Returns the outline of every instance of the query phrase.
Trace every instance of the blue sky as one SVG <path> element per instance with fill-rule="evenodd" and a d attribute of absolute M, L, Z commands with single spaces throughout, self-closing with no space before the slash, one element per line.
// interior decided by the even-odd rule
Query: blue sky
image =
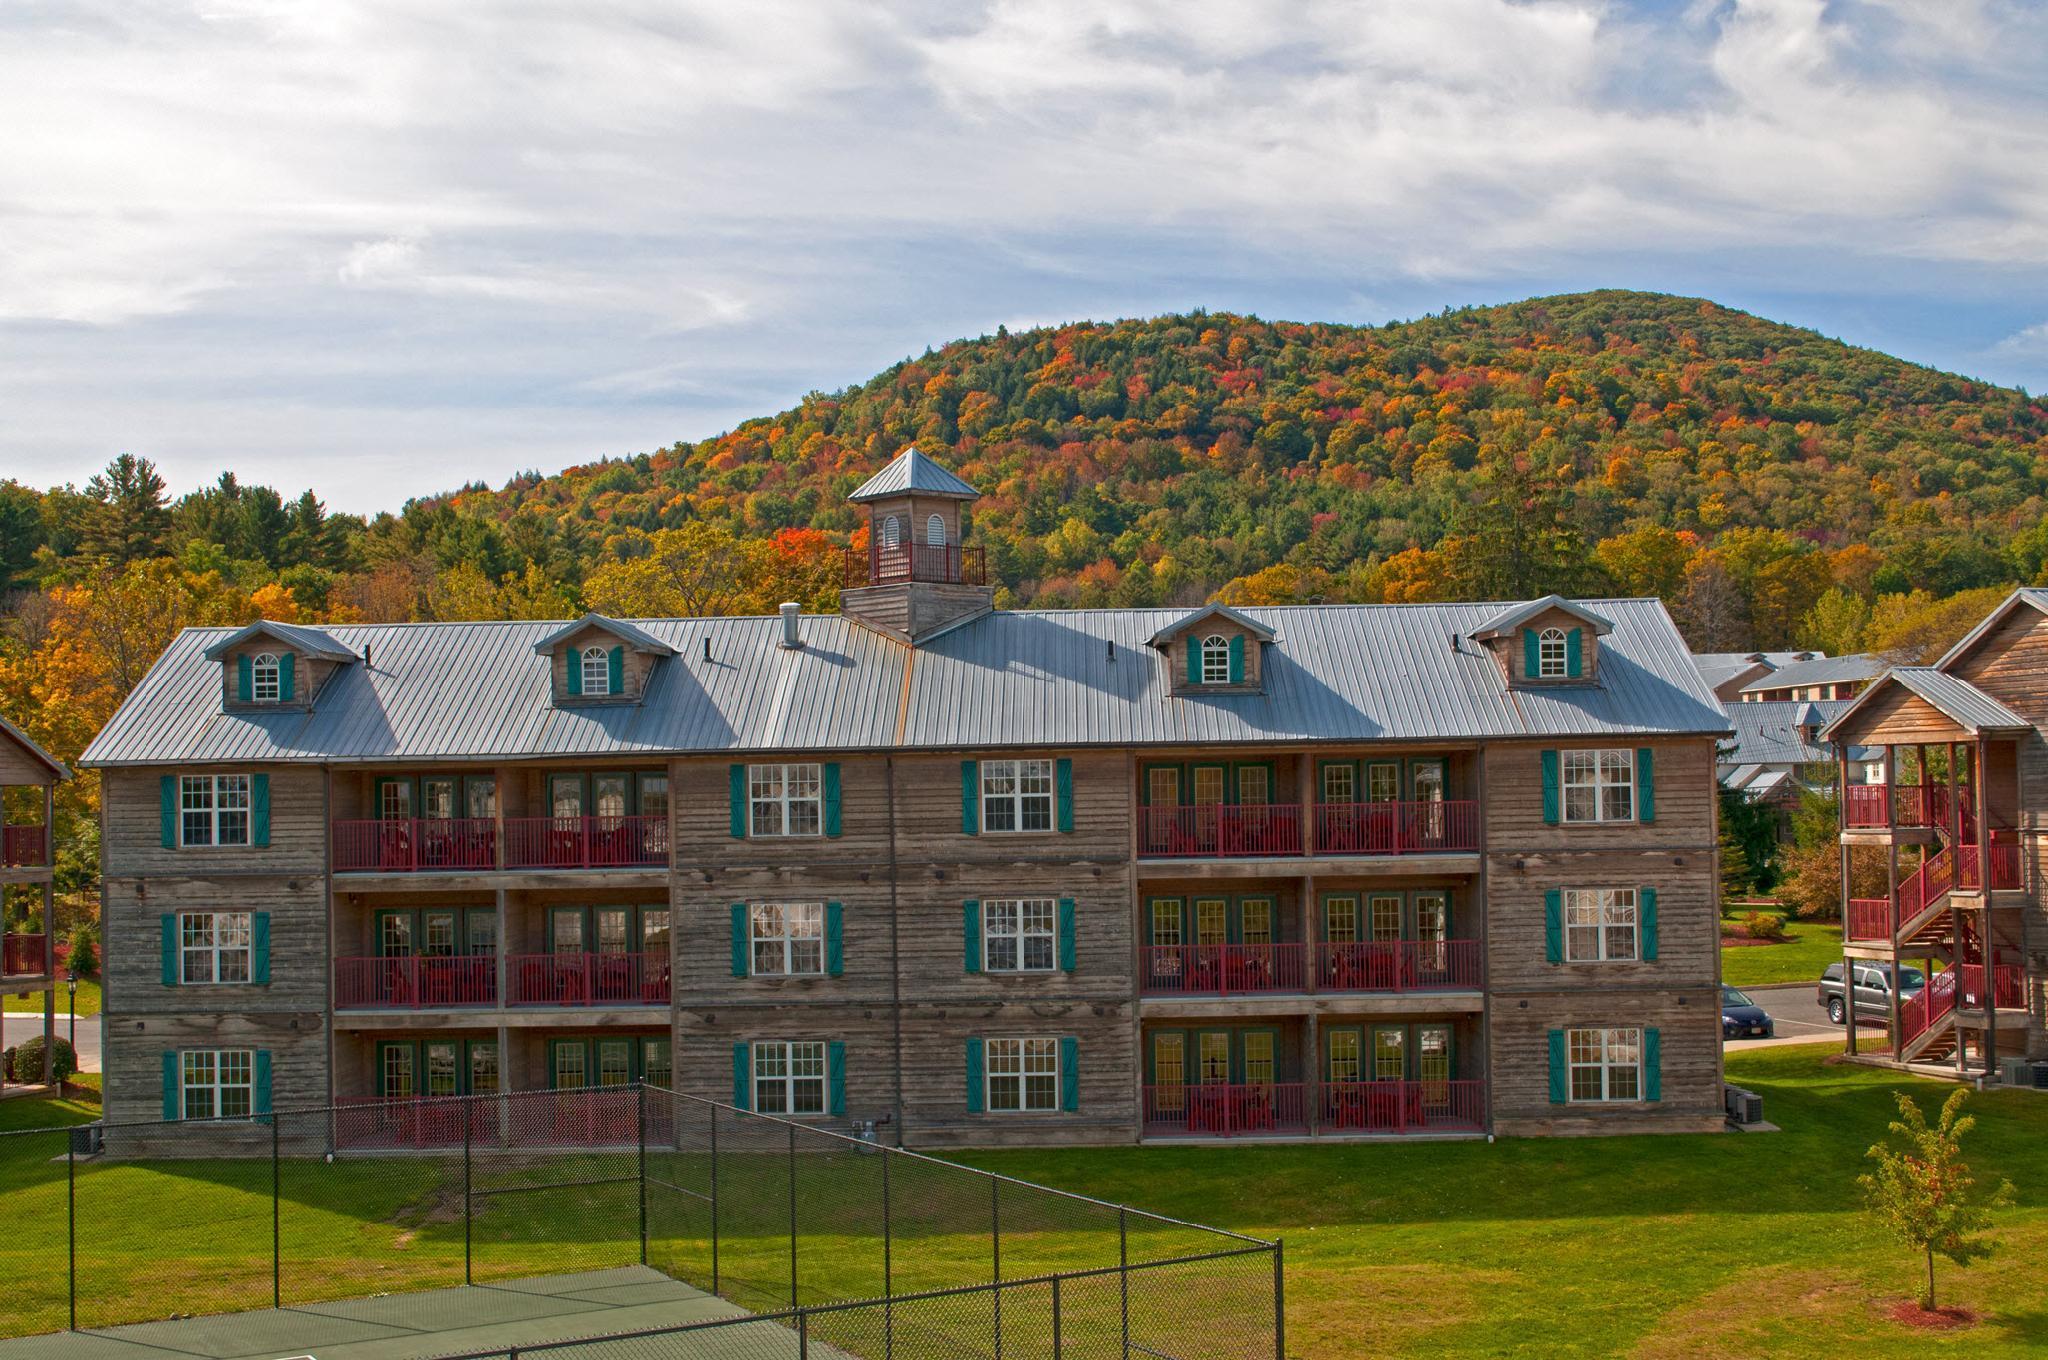
<path fill-rule="evenodd" d="M 0 473 L 39 485 L 82 481 L 118 451 L 152 457 L 178 492 L 233 471 L 355 511 L 395 508 L 405 497 L 702 438 L 956 337 L 1030 324 L 1209 307 L 1295 319 L 1376 322 L 1454 306 L 1609 285 L 1696 294 L 1945 368 L 2048 391 L 2048 3 L 1989 0 L 1074 0 L 870 4 L 859 0 L 531 0 L 488 6 L 415 0 L 41 0 L 0 9 Z"/>

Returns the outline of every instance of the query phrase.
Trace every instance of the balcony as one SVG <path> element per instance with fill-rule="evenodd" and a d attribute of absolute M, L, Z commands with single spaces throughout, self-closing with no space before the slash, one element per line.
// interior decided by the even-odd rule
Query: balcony
<path fill-rule="evenodd" d="M 613 868 L 620 867 L 666 867 L 669 862 L 669 822 L 665 816 L 630 816 L 505 818 L 505 867 L 516 869 Z"/>
<path fill-rule="evenodd" d="M 1180 807 L 1149 807 L 1141 809 L 1140 856 L 1154 858 L 1244 858 L 1300 856 L 1303 852 L 1301 807 L 1287 804 L 1241 805 L 1211 805 Z"/>
<path fill-rule="evenodd" d="M 335 1008 L 341 1010 L 382 1009 L 427 1009 L 495 1006 L 497 999 L 497 969 L 494 955 L 466 955 L 445 957 L 346 957 L 335 960 Z"/>
<path fill-rule="evenodd" d="M 1314 854 L 1337 856 L 1391 856 L 1476 851 L 1479 847 L 1479 809 L 1472 800 L 1423 800 L 1314 805 L 1313 810 Z M 1304 843 L 1302 807 L 1291 804 L 1148 807 L 1141 810 L 1139 854 L 1147 858 L 1258 858 L 1302 855 L 1309 847 Z"/>
<path fill-rule="evenodd" d="M 890 547 L 874 545 L 867 550 L 845 549 L 841 583 L 847 587 L 913 582 L 980 585 L 986 584 L 985 551 L 980 546 L 907 544 Z"/>
<path fill-rule="evenodd" d="M 1486 1083 L 1475 1080 L 1332 1082 L 1321 1085 L 1319 1114 L 1322 1131 L 1404 1134 L 1426 1132 L 1483 1132 L 1485 1125 Z"/>
<path fill-rule="evenodd" d="M 494 1103 L 478 1100 L 363 1097 L 339 1097 L 334 1112 L 334 1134 L 337 1147 L 362 1150 L 386 1150 L 461 1147 L 467 1138 L 470 1143 L 495 1146 L 500 1136 L 500 1114 Z"/>
<path fill-rule="evenodd" d="M 513 956 L 510 960 L 510 1005 L 517 1007 L 604 1007 L 668 1005 L 671 995 L 671 961 L 667 954 L 585 953 Z"/>
<path fill-rule="evenodd" d="M 1351 855 L 1390 855 L 1477 851 L 1479 847 L 1479 815 L 1476 800 L 1424 800 L 1315 805 L 1315 847 L 1318 854 Z"/>
<path fill-rule="evenodd" d="M 29 825 L 7 825 L 0 829 L 0 867 L 46 867 L 50 865 L 49 839 L 43 824 Z"/>
<path fill-rule="evenodd" d="M 45 934 L 9 933 L 0 938 L 0 974 L 9 977 L 27 977 L 44 975 L 48 967 L 46 938 Z"/>
<path fill-rule="evenodd" d="M 1849 828 L 1866 829 L 1894 826 L 1909 828 L 1946 827 L 1953 824 L 1954 801 L 1950 787 L 1944 784 L 1913 784 L 1890 787 L 1879 785 L 1849 785 L 1843 813 L 1844 825 Z M 1963 790 L 1962 816 L 1966 822 L 1970 819 L 1972 806 L 1969 788 Z"/>
<path fill-rule="evenodd" d="M 390 819 L 337 821 L 333 828 L 334 869 L 338 872 L 388 872 L 392 873 L 490 870 L 497 867 L 497 825 L 492 818 L 446 819 L 394 818 Z"/>
<path fill-rule="evenodd" d="M 1305 1089 L 1301 1082 L 1240 1084 L 1212 1083 L 1185 1085 L 1147 1086 L 1143 1088 L 1144 1132 L 1148 1137 L 1278 1135 L 1307 1133 Z"/>
<path fill-rule="evenodd" d="M 1220 996 L 1324 992 L 1420 992 L 1477 989 L 1480 984 L 1480 945 L 1474 940 L 1318 944 L 1152 946 L 1141 949 L 1141 994 L 1147 996 Z"/>
<path fill-rule="evenodd" d="M 460 1148 L 466 1143 L 491 1147 L 628 1146 L 638 1142 L 642 1099 L 633 1087 L 439 1097 L 340 1097 L 334 1112 L 336 1146 L 362 1150 Z M 655 1143 L 673 1135 L 666 1101 L 647 1101 L 648 1140 Z"/>

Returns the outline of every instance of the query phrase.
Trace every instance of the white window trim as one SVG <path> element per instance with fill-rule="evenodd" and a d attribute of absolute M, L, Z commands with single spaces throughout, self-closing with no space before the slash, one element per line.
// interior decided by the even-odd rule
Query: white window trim
<path fill-rule="evenodd" d="M 581 694 L 586 697 L 611 697 L 609 649 L 599 644 L 579 649 L 577 656 L 581 672 Z"/>
<path fill-rule="evenodd" d="M 1230 684 L 1229 657 L 1229 641 L 1222 634 L 1211 634 L 1200 641 L 1200 668 L 1201 684 Z"/>
<path fill-rule="evenodd" d="M 984 900 L 982 906 L 983 941 L 983 971 L 990 973 L 1050 973 L 1058 970 L 1059 923 L 1057 898 L 1011 898 Z M 1013 965 L 1000 965 L 995 962 L 993 944 L 1005 940 L 1013 942 L 1015 950 Z M 1027 943 L 1040 939 L 1045 941 L 1045 963 L 1041 966 L 1027 963 Z M 1025 929 L 1026 909 L 1043 909 L 1045 929 Z M 1015 918 L 1009 929 L 1000 929 L 996 917 L 1007 910 Z"/>
<path fill-rule="evenodd" d="M 814 838 L 824 836 L 824 783 L 822 762 L 766 762 L 746 766 L 748 834 L 750 838 Z M 761 829 L 757 815 L 757 804 L 772 804 L 779 807 L 781 830 Z M 793 830 L 792 809 L 809 806 L 814 812 L 815 830 Z M 757 778 L 772 771 L 778 782 L 778 792 L 766 796 L 756 793 Z M 805 795 L 792 795 L 791 790 L 800 771 L 815 793 Z"/>
<path fill-rule="evenodd" d="M 277 653 L 266 652 L 254 656 L 251 663 L 251 702 L 271 703 L 282 702 L 281 662 Z"/>
<path fill-rule="evenodd" d="M 178 1057 L 180 1119 L 245 1122 L 256 1118 L 255 1051 L 250 1049 L 180 1049 Z M 230 1091 L 247 1091 L 248 1113 L 240 1115 L 222 1114 L 224 1094 Z M 212 1079 L 194 1083 L 189 1065 L 191 1059 L 204 1055 L 212 1059 Z M 191 1114 L 190 1101 L 191 1092 L 209 1091 L 213 1114 Z M 222 1079 L 228 1057 L 239 1058 L 247 1081 L 228 1082 Z"/>
<path fill-rule="evenodd" d="M 1568 646 L 1566 635 L 1562 629 L 1553 627 L 1541 631 L 1538 636 L 1538 679 L 1564 678 L 1568 677 Z"/>
<path fill-rule="evenodd" d="M 791 1040 L 757 1042 L 752 1045 L 749 1056 L 751 1093 L 755 1113 L 795 1117 L 823 1115 L 827 1112 L 830 1098 L 829 1050 L 825 1041 Z M 815 1082 L 817 1092 L 817 1109 L 796 1109 L 796 1097 L 800 1082 L 806 1087 Z M 777 1053 L 782 1059 L 782 1074 L 763 1074 L 763 1058 Z M 780 1109 L 771 1110 L 762 1099 L 763 1090 L 781 1089 L 783 1101 Z M 816 1073 L 798 1074 L 795 1069 L 799 1049 L 807 1061 L 815 1058 Z"/>
<path fill-rule="evenodd" d="M 181 985 L 196 986 L 216 985 L 225 986 L 249 986 L 253 978 L 253 915 L 244 911 L 180 912 L 177 919 L 179 980 Z M 211 944 L 200 946 L 187 945 L 187 922 L 209 919 Z M 222 978 L 222 957 L 239 953 L 244 959 L 243 976 L 239 979 Z M 204 978 L 191 976 L 188 966 L 190 955 L 206 955 L 211 962 L 213 976 Z M 240 920 L 240 945 L 222 946 L 222 922 Z"/>
<path fill-rule="evenodd" d="M 1638 1027 L 1582 1027 L 1566 1029 L 1566 1090 L 1568 1102 L 1578 1104 L 1634 1104 L 1644 1102 L 1642 1069 L 1643 1031 Z M 1581 1062 L 1574 1059 L 1574 1035 L 1597 1035 L 1600 1047 L 1598 1061 Z M 1577 1071 L 1597 1070 L 1600 1075 L 1600 1096 L 1579 1096 L 1573 1076 Z M 1622 1071 L 1634 1072 L 1634 1094 L 1613 1095 L 1613 1074 Z M 1632 1041 L 1636 1056 L 1633 1062 L 1616 1062 L 1609 1056 L 1618 1039 L 1624 1046 Z"/>
<path fill-rule="evenodd" d="M 1636 789 L 1636 751 L 1631 748 L 1578 748 L 1561 751 L 1559 758 L 1559 797 L 1561 822 L 1575 825 L 1614 824 L 1637 822 Z M 1606 792 L 1610 789 L 1623 789 L 1629 802 L 1627 815 L 1610 817 L 1606 813 Z M 1572 789 L 1592 789 L 1593 816 L 1572 815 Z M 1572 779 L 1572 758 L 1591 756 L 1594 763 L 1593 776 L 1590 781 Z M 1619 757 L 1623 765 L 1622 778 L 1615 781 L 1607 780 L 1607 757 Z"/>
<path fill-rule="evenodd" d="M 1044 834 L 1057 830 L 1057 767 L 1052 759 L 990 759 L 980 763 L 980 831 L 993 834 Z M 1005 827 L 995 826 L 989 814 L 990 806 L 1006 804 L 1011 808 L 1012 825 Z M 1042 798 L 1045 806 L 1045 825 L 1026 826 L 1025 810 Z M 992 791 L 991 785 L 1006 768 L 1013 786 L 1009 792 Z M 1025 792 L 1026 769 L 1034 780 L 1042 773 L 1044 792 Z"/>
<path fill-rule="evenodd" d="M 178 782 L 178 841 L 182 848 L 249 848 L 253 843 L 253 787 L 250 776 L 245 774 L 181 775 Z M 236 840 L 222 840 L 222 818 L 225 813 L 242 815 L 242 837 Z M 193 840 L 188 837 L 187 817 L 195 815 L 206 815 L 209 839 Z M 239 782 L 240 806 L 223 808 L 223 792 L 231 783 Z M 204 806 L 187 806 L 187 794 L 203 792 L 206 799 Z"/>
<path fill-rule="evenodd" d="M 984 1109 L 993 1114 L 1033 1114 L 1056 1113 L 1061 1109 L 1060 1042 L 1057 1036 L 1032 1035 L 992 1038 L 984 1040 Z M 1030 1078 L 1050 1076 L 1050 1103 L 1032 1103 L 1030 1092 Z M 996 1083 L 999 1078 L 1016 1081 L 1017 1105 L 998 1105 Z M 1013 1070 L 998 1072 L 999 1049 L 1006 1052 L 1014 1047 L 1014 1058 L 1005 1057 L 1005 1063 L 1014 1061 Z M 1033 1070 L 1033 1060 L 1041 1058 L 1049 1062 L 1048 1070 Z"/>
<path fill-rule="evenodd" d="M 825 972 L 825 908 L 822 902 L 761 902 L 748 905 L 749 942 L 748 959 L 750 977 L 795 977 L 822 976 Z M 798 944 L 814 942 L 816 946 L 817 967 L 799 969 L 795 964 Z M 793 913 L 815 913 L 816 935 L 792 932 Z M 763 945 L 778 946 L 781 959 L 780 967 L 764 969 L 760 966 L 758 950 Z M 759 913 L 765 910 L 778 911 L 782 916 L 780 933 L 764 933 Z"/>
<path fill-rule="evenodd" d="M 1625 962 L 1641 962 L 1641 921 L 1637 890 L 1633 888 L 1575 888 L 1564 890 L 1565 961 L 1573 963 Z M 1575 952 L 1576 932 L 1592 931 L 1597 946 L 1591 954 Z M 1610 947 L 1610 931 L 1627 930 L 1628 953 L 1616 953 Z M 1574 915 L 1576 909 L 1589 909 L 1595 918 L 1586 922 L 1575 922 Z"/>

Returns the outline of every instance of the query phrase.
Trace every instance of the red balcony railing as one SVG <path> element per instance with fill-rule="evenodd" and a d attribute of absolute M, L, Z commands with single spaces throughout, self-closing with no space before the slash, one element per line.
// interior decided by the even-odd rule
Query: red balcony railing
<path fill-rule="evenodd" d="M 1952 825 L 1955 808 L 1949 785 L 1904 784 L 1893 787 L 1878 785 L 1849 785 L 1843 816 L 1847 827 L 1946 827 Z M 1966 825 L 1971 817 L 1973 809 L 1969 788 L 1962 792 L 1962 813 Z"/>
<path fill-rule="evenodd" d="M 1306 990 L 1306 945 L 1296 944 L 1151 946 L 1142 949 L 1141 986 L 1145 995 L 1221 995 L 1267 993 L 1298 993 Z"/>
<path fill-rule="evenodd" d="M 850 548 L 845 551 L 842 582 L 846 587 L 909 581 L 949 584 L 953 583 L 981 585 L 986 583 L 985 552 L 980 546 L 912 544 L 885 547 L 875 544 L 866 551 Z"/>
<path fill-rule="evenodd" d="M 1993 829 L 1991 835 L 1989 850 L 1992 889 L 2015 889 L 2023 886 L 2019 848 L 2012 832 Z M 1967 845 L 1958 850 L 1957 877 L 1956 886 L 1967 889 L 1977 889 L 1980 879 L 1979 846 Z"/>
<path fill-rule="evenodd" d="M 496 867 L 497 830 L 494 820 L 487 818 L 439 819 L 423 818 L 394 818 L 390 819 L 337 821 L 333 827 L 334 865 L 336 871 L 411 872 L 415 871 L 488 870 Z"/>
<path fill-rule="evenodd" d="M 1304 1087 L 1299 1083 L 1262 1083 L 1240 1084 L 1208 1083 L 1193 1085 L 1145 1086 L 1143 1090 L 1145 1133 L 1155 1136 L 1233 1136 L 1307 1132 Z"/>
<path fill-rule="evenodd" d="M 1477 850 L 1479 846 L 1479 817 L 1475 800 L 1425 800 L 1421 801 L 1388 801 L 1315 805 L 1315 847 L 1317 854 L 1403 854 Z"/>
<path fill-rule="evenodd" d="M 10 933 L 0 937 L 0 973 L 11 977 L 44 975 L 49 963 L 46 953 L 46 938 L 44 934 Z"/>
<path fill-rule="evenodd" d="M 1486 1123 L 1486 1083 L 1477 1080 L 1391 1081 L 1325 1083 L 1320 1089 L 1320 1119 L 1323 1132 L 1382 1132 L 1386 1133 L 1482 1131 Z"/>
<path fill-rule="evenodd" d="M 497 1102 L 476 1099 L 426 1098 L 340 1097 L 334 1114 L 336 1146 L 364 1150 L 459 1147 L 465 1140 L 465 1122 L 472 1144 L 495 1145 L 501 1137 L 500 1113 Z"/>
<path fill-rule="evenodd" d="M 0 829 L 0 867 L 42 867 L 50 864 L 48 837 L 44 825 L 8 825 Z"/>
<path fill-rule="evenodd" d="M 1480 946 L 1477 940 L 1401 941 L 1317 944 L 1316 948 L 1316 977 L 1319 990 L 1361 992 L 1370 991 L 1471 990 L 1480 987 Z"/>
<path fill-rule="evenodd" d="M 1149 807 L 1141 809 L 1140 856 L 1159 858 L 1206 857 L 1267 857 L 1301 855 L 1303 849 L 1301 808 L 1296 804 L 1268 804 L 1260 805 L 1212 805 L 1181 807 Z"/>
<path fill-rule="evenodd" d="M 335 959 L 335 1005 L 337 1009 L 417 1009 L 495 1005 L 497 1000 L 497 960 L 493 954 L 426 957 L 344 957 Z"/>
<path fill-rule="evenodd" d="M 665 816 L 613 816 L 514 818 L 505 819 L 506 863 L 509 868 L 590 868 L 668 865 L 669 858 L 669 823 Z"/>
<path fill-rule="evenodd" d="M 1853 899 L 1849 902 L 1846 928 L 1848 939 L 1853 942 L 1888 941 L 1892 937 L 1894 926 L 1891 904 L 1887 899 Z"/>
<path fill-rule="evenodd" d="M 563 953 L 559 954 L 515 956 L 510 961 L 510 1005 L 522 1007 L 560 1007 L 666 1005 L 671 997 L 671 963 L 668 955 L 655 953 Z"/>

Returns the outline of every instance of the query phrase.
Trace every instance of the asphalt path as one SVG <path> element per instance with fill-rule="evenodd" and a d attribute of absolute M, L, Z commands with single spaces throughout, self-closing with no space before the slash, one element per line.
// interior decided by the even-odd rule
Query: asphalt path
<path fill-rule="evenodd" d="M 96 1072 L 101 1070 L 100 1022 L 99 1016 L 80 1016 L 76 1025 L 76 1042 L 82 1071 Z M 0 1037 L 10 1047 L 42 1032 L 42 1019 L 41 1013 L 7 1012 L 0 1030 Z M 71 1022 L 65 1013 L 60 1012 L 56 1019 L 56 1033 L 61 1038 L 71 1038 Z"/>
<path fill-rule="evenodd" d="M 1770 1039 L 1728 1039 L 1724 1045 L 1728 1050 L 1816 1042 L 1824 1040 L 1842 1040 L 1843 1029 L 1829 1022 L 1817 996 L 1817 984 L 1809 982 L 1783 985 L 1745 987 L 1740 989 L 1774 1020 L 1775 1037 Z"/>

